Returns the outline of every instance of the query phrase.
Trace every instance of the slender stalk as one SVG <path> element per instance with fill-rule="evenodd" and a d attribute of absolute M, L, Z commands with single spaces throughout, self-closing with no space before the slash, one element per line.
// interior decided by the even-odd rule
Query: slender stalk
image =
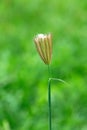
<path fill-rule="evenodd" d="M 68 87 L 69 85 L 69 84 L 63 80 L 61 79 L 55 78 L 49 78 L 48 82 L 48 106 L 49 120 L 49 130 L 52 130 L 52 118 L 51 105 L 51 81 L 58 81 L 67 85 Z M 50 70 L 50 66 L 48 64 L 48 68 L 49 76 L 50 77 L 50 73 L 51 75 Z"/>
<path fill-rule="evenodd" d="M 51 76 L 50 64 L 49 66 L 48 64 L 48 75 L 49 77 L 48 78 L 52 77 Z"/>
<path fill-rule="evenodd" d="M 49 118 L 49 130 L 52 130 L 52 123 L 51 110 L 51 81 L 50 83 L 48 79 L 48 106 Z M 48 64 L 48 68 L 49 76 L 50 78 L 50 66 Z"/>

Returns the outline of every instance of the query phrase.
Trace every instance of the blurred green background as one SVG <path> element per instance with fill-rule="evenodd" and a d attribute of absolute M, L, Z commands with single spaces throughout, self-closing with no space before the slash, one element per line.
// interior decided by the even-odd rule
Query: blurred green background
<path fill-rule="evenodd" d="M 41 60 L 36 50 L 33 40 L 34 36 L 39 33 L 47 33 L 51 32 L 53 36 L 53 53 L 51 66 L 52 76 L 54 77 L 61 78 L 69 83 L 70 83 L 70 87 L 61 84 L 57 82 L 53 82 L 52 87 L 52 123 L 53 130 L 87 130 L 87 0 L 25 0 L 0 0 L 0 130 L 48 130 L 48 105 L 47 92 L 48 74 L 47 67 Z"/>

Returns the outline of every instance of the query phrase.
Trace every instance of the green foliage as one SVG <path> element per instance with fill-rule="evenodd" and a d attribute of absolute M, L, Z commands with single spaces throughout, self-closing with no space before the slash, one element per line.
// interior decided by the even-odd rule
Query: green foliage
<path fill-rule="evenodd" d="M 53 54 L 51 68 L 53 77 L 61 78 L 65 80 L 71 84 L 70 87 L 57 83 L 53 83 L 52 90 L 52 112 L 53 130 L 87 130 L 87 83 L 87 0 L 63 0 L 59 1 L 53 0 L 48 1 L 46 0 L 1 0 L 0 3 L 0 130 L 48 130 L 48 109 L 47 90 L 47 86 L 48 74 L 46 65 L 44 65 L 37 54 L 35 46 L 33 42 L 33 37 L 38 33 L 47 33 L 52 32 L 53 36 Z"/>

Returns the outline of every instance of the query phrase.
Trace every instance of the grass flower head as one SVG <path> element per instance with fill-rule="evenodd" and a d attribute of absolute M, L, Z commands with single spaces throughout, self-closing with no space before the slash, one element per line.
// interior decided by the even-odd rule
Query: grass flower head
<path fill-rule="evenodd" d="M 49 65 L 51 61 L 52 53 L 52 38 L 51 34 L 39 34 L 35 36 L 34 41 L 36 45 L 37 50 L 41 58 L 44 62 L 45 64 Z"/>

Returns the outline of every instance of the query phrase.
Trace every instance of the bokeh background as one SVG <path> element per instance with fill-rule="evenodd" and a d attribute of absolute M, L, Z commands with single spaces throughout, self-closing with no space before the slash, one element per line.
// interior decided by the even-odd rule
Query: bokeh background
<path fill-rule="evenodd" d="M 52 82 L 52 124 L 53 130 L 87 130 L 87 0 L 0 0 L 0 130 L 48 130 L 48 104 L 47 93 L 48 75 L 48 71 L 47 67 L 40 58 L 36 50 L 35 45 L 33 41 L 34 36 L 39 33 L 47 33 L 51 32 L 53 37 L 53 53 L 51 65 L 51 72 L 53 77 L 60 78 L 68 82 L 71 85 L 69 86 L 56 82 Z"/>

